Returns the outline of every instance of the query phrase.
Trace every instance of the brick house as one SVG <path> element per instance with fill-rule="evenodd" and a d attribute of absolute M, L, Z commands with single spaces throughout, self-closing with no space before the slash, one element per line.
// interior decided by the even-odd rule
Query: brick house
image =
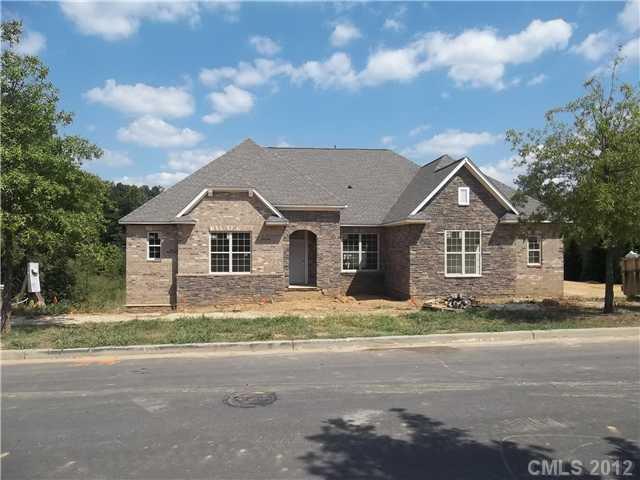
<path fill-rule="evenodd" d="M 538 297 L 562 297 L 563 253 L 559 227 L 551 223 L 526 221 L 539 205 L 533 198 L 516 208 L 510 201 L 515 191 L 485 175 L 467 157 L 455 160 L 445 155 L 421 167 L 387 149 L 264 148 L 248 139 L 121 219 L 120 223 L 126 226 L 126 269 L 127 307 L 178 307 L 254 301 L 273 297 L 290 289 L 318 288 L 329 294 L 376 294 L 421 299 L 458 292 L 475 296 Z"/>

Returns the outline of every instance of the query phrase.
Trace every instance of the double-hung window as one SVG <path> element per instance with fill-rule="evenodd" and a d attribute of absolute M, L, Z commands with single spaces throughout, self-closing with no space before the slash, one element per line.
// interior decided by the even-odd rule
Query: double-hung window
<path fill-rule="evenodd" d="M 537 266 L 541 265 L 542 258 L 541 255 L 541 240 L 539 236 L 529 236 L 527 239 L 527 265 L 532 266 Z"/>
<path fill-rule="evenodd" d="M 481 276 L 481 231 L 460 231 L 445 231 L 445 276 Z"/>
<path fill-rule="evenodd" d="M 247 232 L 217 232 L 210 234 L 210 269 L 211 273 L 251 273 L 251 235 Z"/>
<path fill-rule="evenodd" d="M 150 260 L 159 260 L 161 257 L 161 241 L 158 232 L 148 232 L 147 237 L 147 248 L 148 246 L 147 259 Z"/>
<path fill-rule="evenodd" d="M 378 270 L 379 266 L 378 234 L 365 234 L 356 233 L 345 235 L 342 240 L 342 271 L 374 270 Z"/>

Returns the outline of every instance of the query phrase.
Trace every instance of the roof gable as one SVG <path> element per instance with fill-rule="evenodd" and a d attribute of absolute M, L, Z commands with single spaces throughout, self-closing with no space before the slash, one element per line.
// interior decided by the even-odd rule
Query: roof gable
<path fill-rule="evenodd" d="M 509 200 L 515 192 L 505 185 L 488 178 L 467 157 L 455 160 L 445 155 L 421 167 L 388 149 L 294 148 L 262 147 L 248 139 L 214 160 L 121 219 L 119 223 L 180 223 L 191 222 L 188 213 L 209 190 L 241 190 L 257 195 L 271 210 L 276 218 L 283 218 L 281 211 L 289 209 L 341 209 L 341 225 L 385 225 L 422 220 L 418 213 L 450 180 L 460 168 L 467 168 L 479 181 L 505 208 L 509 214 L 517 217 L 518 212 Z M 538 203 L 531 199 L 524 214 Z"/>
<path fill-rule="evenodd" d="M 447 175 L 443 178 L 437 186 L 431 190 L 423 200 L 411 211 L 409 215 L 413 216 L 420 212 L 431 199 L 446 186 L 449 181 L 458 173 L 461 168 L 466 168 L 485 188 L 490 193 L 509 211 L 517 216 L 519 213 L 511 203 L 490 181 L 466 156 L 458 162 L 449 166 Z"/>

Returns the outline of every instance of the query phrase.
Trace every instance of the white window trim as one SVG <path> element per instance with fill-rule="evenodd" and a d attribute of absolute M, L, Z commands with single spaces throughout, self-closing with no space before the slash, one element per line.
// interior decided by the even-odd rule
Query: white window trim
<path fill-rule="evenodd" d="M 527 249 L 527 266 L 537 267 L 542 266 L 542 240 L 542 236 L 538 234 L 530 234 L 532 235 L 527 235 L 526 239 Z M 540 261 L 537 263 L 531 263 L 529 260 L 530 257 L 529 254 L 532 251 L 539 251 L 539 257 Z M 539 248 L 537 249 L 530 249 L 529 238 L 536 238 L 538 242 Z"/>
<path fill-rule="evenodd" d="M 162 246 L 162 240 L 160 237 L 160 232 L 156 231 L 151 231 L 147 232 L 147 261 L 159 262 L 161 260 Z M 157 234 L 160 243 L 159 248 L 160 246 L 160 256 L 159 258 L 151 257 L 150 254 L 150 249 L 151 245 L 150 244 L 149 238 L 151 234 Z"/>
<path fill-rule="evenodd" d="M 367 233 L 367 232 L 355 232 L 351 233 L 347 233 L 342 236 L 340 244 L 341 248 L 340 259 L 341 273 L 374 272 L 379 272 L 381 263 L 380 258 L 380 241 L 379 234 L 376 232 Z M 376 235 L 376 243 L 377 247 L 376 251 L 377 257 L 377 269 L 351 269 L 347 270 L 343 268 L 344 264 L 344 246 L 343 241 L 344 237 L 350 235 L 358 234 L 358 265 L 362 264 L 362 244 L 361 235 Z"/>
<path fill-rule="evenodd" d="M 249 275 L 252 273 L 253 261 L 253 254 L 252 235 L 250 231 L 211 231 L 208 233 L 209 237 L 208 258 L 209 256 L 209 274 L 218 276 L 231 275 Z M 245 233 L 249 234 L 250 242 L 250 268 L 248 272 L 236 272 L 232 271 L 222 272 L 212 272 L 212 261 L 211 240 L 211 234 L 222 234 L 231 235 L 235 233 Z M 232 269 L 233 265 L 233 250 L 232 237 L 228 238 L 229 242 L 229 268 Z M 243 252 L 235 252 L 239 254 Z"/>
<path fill-rule="evenodd" d="M 469 206 L 470 204 L 470 188 L 468 187 L 459 187 L 458 190 L 458 205 L 461 206 Z M 461 201 L 461 195 L 462 191 L 466 193 L 466 202 Z"/>
<path fill-rule="evenodd" d="M 450 278 L 477 278 L 482 277 L 482 230 L 445 230 L 444 235 L 444 267 L 445 277 Z M 458 253 L 462 254 L 462 268 L 464 273 L 465 267 L 465 238 L 466 232 L 478 232 L 480 241 L 479 246 L 479 251 L 477 263 L 478 274 L 455 273 L 451 274 L 447 273 L 447 234 L 453 232 L 462 232 L 462 252 L 451 252 L 454 253 Z"/>

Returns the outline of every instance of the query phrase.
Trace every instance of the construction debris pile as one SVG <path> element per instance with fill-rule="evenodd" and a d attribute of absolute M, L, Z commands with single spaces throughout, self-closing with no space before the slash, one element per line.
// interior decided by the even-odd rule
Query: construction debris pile
<path fill-rule="evenodd" d="M 475 304 L 474 298 L 459 294 L 451 295 L 444 298 L 428 300 L 423 305 L 422 310 L 457 310 L 469 308 Z"/>

